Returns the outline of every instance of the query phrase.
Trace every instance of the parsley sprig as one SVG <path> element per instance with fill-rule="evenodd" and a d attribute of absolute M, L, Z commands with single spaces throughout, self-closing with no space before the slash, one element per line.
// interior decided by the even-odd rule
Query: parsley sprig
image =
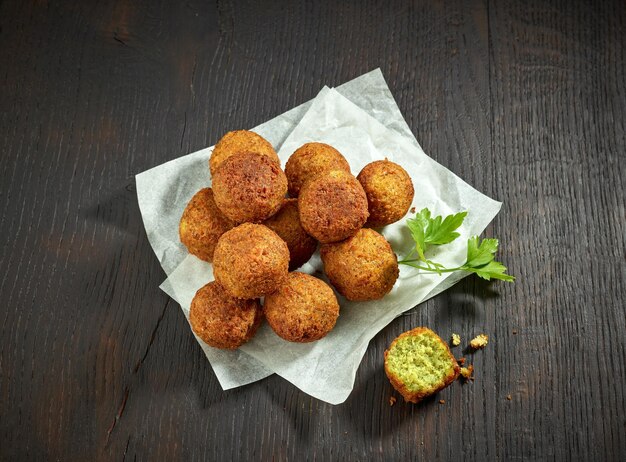
<path fill-rule="evenodd" d="M 407 220 L 407 224 L 415 241 L 415 248 L 402 260 L 397 263 L 414 267 L 424 271 L 440 274 L 457 271 L 465 271 L 473 273 L 486 280 L 497 279 L 509 282 L 515 281 L 515 277 L 505 273 L 507 269 L 502 263 L 493 260 L 498 247 L 498 239 L 489 238 L 481 240 L 478 236 L 468 238 L 467 257 L 465 264 L 455 268 L 447 268 L 441 264 L 426 258 L 425 254 L 429 245 L 441 245 L 450 243 L 461 235 L 455 231 L 461 226 L 468 212 L 460 212 L 446 217 L 438 216 L 432 218 L 429 208 L 424 208 L 413 218 Z"/>

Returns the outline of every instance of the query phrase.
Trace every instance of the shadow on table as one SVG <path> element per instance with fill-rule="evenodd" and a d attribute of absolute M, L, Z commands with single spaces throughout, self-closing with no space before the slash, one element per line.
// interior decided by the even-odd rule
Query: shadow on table
<path fill-rule="evenodd" d="M 355 388 L 345 404 L 337 408 L 339 417 L 352 427 L 356 433 L 363 435 L 368 440 L 386 439 L 390 435 L 398 432 L 401 428 L 414 422 L 417 414 L 439 404 L 437 395 L 426 399 L 417 404 L 406 402 L 402 396 L 395 391 L 387 379 L 382 368 L 370 371 L 365 381 L 361 381 Z M 392 405 L 390 400 L 392 396 L 396 399 Z"/>
<path fill-rule="evenodd" d="M 473 276 L 469 276 L 441 294 L 436 298 L 438 306 L 435 312 L 435 316 L 436 320 L 458 320 L 472 318 L 470 319 L 478 318 L 482 316 L 481 306 L 486 302 L 500 297 L 497 282 L 493 280 L 489 281 Z"/>
<path fill-rule="evenodd" d="M 96 227 L 106 225 L 127 233 L 137 234 L 136 230 L 143 231 L 143 224 L 137 200 L 135 183 L 133 179 L 129 179 L 120 182 L 119 186 L 104 193 L 96 195 L 85 203 L 81 203 L 78 214 L 89 222 L 95 224 Z M 145 232 L 144 234 L 137 237 L 145 238 Z"/>
<path fill-rule="evenodd" d="M 278 419 L 273 424 L 285 429 L 285 424 L 289 425 L 298 443 L 308 448 L 311 445 L 315 445 L 316 442 L 310 439 L 314 436 L 314 430 L 318 425 L 317 420 L 320 414 L 325 414 L 325 408 L 333 406 L 316 399 L 305 393 L 289 382 L 276 374 L 261 381 L 265 384 L 265 392 L 272 404 L 273 411 L 277 413 Z"/>
<path fill-rule="evenodd" d="M 500 293 L 496 290 L 498 286 L 498 282 L 495 280 L 486 280 L 474 275 L 470 275 L 453 286 L 444 293 L 448 294 L 451 298 L 462 296 L 470 296 L 484 300 L 492 299 L 500 297 Z"/>

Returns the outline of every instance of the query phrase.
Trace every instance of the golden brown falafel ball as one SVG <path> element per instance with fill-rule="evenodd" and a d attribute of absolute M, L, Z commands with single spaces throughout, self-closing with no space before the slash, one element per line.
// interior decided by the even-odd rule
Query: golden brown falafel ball
<path fill-rule="evenodd" d="M 297 269 L 309 260 L 317 248 L 317 241 L 306 233 L 301 225 L 299 216 L 297 199 L 286 199 L 278 213 L 266 220 L 263 224 L 270 228 L 280 236 L 286 243 L 289 249 L 290 257 L 289 270 Z"/>
<path fill-rule="evenodd" d="M 236 154 L 225 160 L 215 174 L 212 185 L 216 204 L 223 214 L 236 223 L 251 222 L 260 222 L 270 217 L 280 209 L 287 191 L 287 181 L 285 175 L 278 165 L 266 156 L 251 152 Z"/>
<path fill-rule="evenodd" d="M 205 261 L 212 261 L 214 251 L 218 240 L 221 235 L 233 227 L 234 223 L 223 215 L 216 205 L 214 200 L 213 193 L 211 188 L 203 188 L 194 195 L 187 205 L 184 211 L 179 224 L 179 234 L 181 242 L 185 245 L 190 253 Z"/>
<path fill-rule="evenodd" d="M 349 173 L 342 171 L 331 171 L 322 174 L 306 182 L 301 190 L 298 202 L 301 223 L 306 232 L 322 243 L 336 242 L 347 238 L 355 234 L 363 225 L 368 218 L 367 198 L 360 183 Z"/>
<path fill-rule="evenodd" d="M 239 298 L 248 299 L 257 298 L 274 292 L 287 276 L 289 261 L 289 251 L 285 242 L 274 232 L 264 225 L 245 223 L 224 233 L 219 240 L 215 250 L 213 262 L 213 269 L 215 280 L 234 296 Z"/>
<path fill-rule="evenodd" d="M 305 144 L 296 150 L 289 158 L 285 166 L 285 171 L 288 181 L 289 196 L 293 197 L 297 197 L 304 183 L 308 180 L 322 173 L 333 170 L 340 170 L 350 173 L 350 167 L 347 161 L 342 154 L 330 145 L 322 143 L 313 142 Z"/>
<path fill-rule="evenodd" d="M 193 330 L 205 343 L 212 347 L 226 349 L 233 349 L 237 348 L 254 336 L 263 318 L 261 306 L 258 300 L 245 300 L 234 298 L 222 287 L 214 281 L 200 288 L 196 293 L 192 301 L 189 315 L 189 319 Z"/>
<path fill-rule="evenodd" d="M 226 133 L 218 142 L 214 148 L 209 161 L 211 176 L 214 176 L 217 169 L 226 159 L 234 154 L 242 152 L 255 152 L 259 154 L 268 156 L 273 161 L 280 165 L 280 161 L 277 154 L 272 146 L 266 139 L 251 131 L 243 130 L 237 130 Z"/>
<path fill-rule="evenodd" d="M 364 228 L 360 230 L 352 237 L 342 242 L 326 244 L 321 247 L 321 256 L 326 274 L 334 287 L 349 300 L 360 301 L 380 299 L 390 291 L 398 277 L 399 273 L 397 258 L 390 245 L 382 235 L 371 229 Z"/>
<path fill-rule="evenodd" d="M 292 271 L 276 292 L 265 297 L 264 308 L 265 316 L 273 330 L 283 339 L 294 342 L 309 342 L 318 340 L 326 335 L 335 325 L 339 312 L 339 305 L 332 289 L 323 281 L 307 274 Z"/>
<path fill-rule="evenodd" d="M 369 216 L 366 226 L 373 227 L 381 227 L 395 222 L 404 217 L 411 205 L 414 195 L 414 189 L 411 179 L 406 171 L 399 165 L 385 159 L 370 163 L 364 167 L 357 177 L 364 189 L 368 200 Z"/>

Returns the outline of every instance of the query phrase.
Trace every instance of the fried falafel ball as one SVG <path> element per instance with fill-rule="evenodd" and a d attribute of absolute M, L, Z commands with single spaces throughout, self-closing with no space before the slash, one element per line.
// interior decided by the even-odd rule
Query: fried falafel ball
<path fill-rule="evenodd" d="M 226 159 L 217 170 L 213 179 L 212 185 L 216 204 L 225 216 L 237 223 L 250 222 L 260 222 L 275 214 L 281 207 L 287 191 L 287 179 L 279 165 L 266 156 L 251 152 L 236 154 Z"/>
<path fill-rule="evenodd" d="M 209 160 L 209 165 L 211 176 L 214 176 L 217 169 L 227 158 L 237 153 L 244 152 L 255 152 L 259 154 L 268 156 L 273 161 L 280 165 L 280 161 L 276 152 L 272 146 L 266 139 L 251 131 L 243 130 L 237 130 L 226 133 L 218 142 L 215 146 Z"/>
<path fill-rule="evenodd" d="M 276 334 L 287 341 L 304 343 L 318 340 L 326 335 L 334 326 L 339 315 L 339 305 L 333 290 L 323 281 L 307 274 L 292 271 L 276 292 L 265 297 L 264 308 L 266 319 Z"/>
<path fill-rule="evenodd" d="M 300 192 L 298 201 L 301 224 L 305 231 L 322 243 L 327 243 L 340 241 L 353 235 L 361 228 L 368 218 L 367 198 L 361 185 L 354 176 L 344 171 L 336 170 L 321 174 L 306 182 Z"/>
<path fill-rule="evenodd" d="M 317 247 L 317 241 L 305 232 L 300 222 L 297 199 L 286 199 L 278 213 L 266 220 L 263 224 L 270 228 L 280 236 L 286 243 L 289 249 L 290 256 L 289 271 L 299 268 L 311 258 Z"/>
<path fill-rule="evenodd" d="M 397 258 L 390 245 L 382 235 L 370 228 L 363 228 L 350 238 L 344 241 L 330 244 L 326 244 L 321 247 L 321 258 L 324 265 L 324 269 L 332 285 L 344 296 L 349 300 L 357 301 L 376 300 L 390 292 L 398 277 L 399 273 Z"/>
<path fill-rule="evenodd" d="M 212 188 L 203 188 L 194 195 L 187 205 L 184 211 L 179 224 L 179 234 L 181 242 L 185 245 L 190 253 L 207 262 L 211 262 L 214 254 L 215 247 L 220 236 L 234 226 L 233 222 L 222 214 L 216 205 L 214 199 Z"/>
<path fill-rule="evenodd" d="M 333 170 L 340 170 L 350 173 L 350 167 L 347 161 L 341 153 L 330 145 L 322 143 L 313 142 L 305 144 L 296 150 L 289 158 L 285 166 L 285 171 L 288 181 L 289 196 L 297 198 L 303 185 L 307 180 L 325 172 Z"/>
<path fill-rule="evenodd" d="M 196 293 L 191 304 L 189 318 L 193 331 L 208 345 L 216 348 L 227 349 L 233 349 L 237 348 L 254 336 L 263 318 L 261 305 L 258 299 L 250 300 L 244 300 L 233 297 L 222 287 L 214 281 L 200 288 Z"/>
<path fill-rule="evenodd" d="M 370 163 L 364 167 L 357 177 L 367 196 L 369 211 L 370 215 L 365 226 L 376 228 L 396 222 L 405 216 L 411 205 L 414 195 L 414 189 L 411 179 L 406 171 L 399 165 L 385 159 Z"/>
<path fill-rule="evenodd" d="M 232 295 L 238 298 L 247 299 L 257 298 L 272 293 L 282 284 L 288 273 L 289 259 L 289 251 L 285 242 L 273 231 L 264 225 L 245 223 L 230 230 L 223 234 L 219 240 L 216 247 L 213 260 L 213 269 L 215 280 L 220 284 Z"/>

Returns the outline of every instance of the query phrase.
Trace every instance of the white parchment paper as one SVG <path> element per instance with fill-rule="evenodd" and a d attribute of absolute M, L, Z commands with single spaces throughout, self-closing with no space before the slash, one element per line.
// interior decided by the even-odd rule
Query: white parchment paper
<path fill-rule="evenodd" d="M 254 129 L 272 142 L 277 149 L 283 165 L 296 148 L 309 141 L 322 141 L 335 146 L 346 156 L 355 175 L 368 162 L 386 157 L 401 164 L 411 175 L 416 191 L 414 204 L 417 208 L 428 207 L 437 214 L 446 214 L 463 210 L 471 210 L 461 230 L 462 237 L 445 249 L 445 253 L 438 257 L 443 263 L 461 263 L 464 257 L 466 238 L 481 232 L 498 212 L 500 205 L 472 188 L 446 169 L 424 154 L 402 117 L 378 69 L 336 89 L 323 89 L 316 99 Z M 216 350 L 200 342 L 224 390 L 252 382 L 275 372 L 316 398 L 335 404 L 343 402 L 352 390 L 355 374 L 370 339 L 396 316 L 449 287 L 465 275 L 459 274 L 443 276 L 418 274 L 417 270 L 401 266 L 400 278 L 391 293 L 381 301 L 353 303 L 340 298 L 341 313 L 335 329 L 324 339 L 310 344 L 293 344 L 280 339 L 265 324 L 253 340 L 235 352 Z M 186 316 L 195 291 L 213 278 L 211 265 L 189 255 L 178 240 L 178 221 L 187 202 L 196 191 L 210 184 L 207 163 L 211 147 L 162 165 L 137 176 L 138 198 L 148 237 L 168 277 L 161 288 L 180 303 Z M 403 220 L 382 230 L 398 255 L 404 255 L 413 245 Z M 322 266 L 317 253 L 301 270 L 321 276 Z"/>
<path fill-rule="evenodd" d="M 180 242 L 178 235 L 178 223 L 186 204 L 199 189 L 211 185 L 207 170 L 207 162 L 213 147 L 207 148 L 173 160 L 155 167 L 136 176 L 138 202 L 149 241 L 167 276 L 189 255 L 186 249 Z M 415 141 L 409 128 L 401 114 L 379 69 L 377 69 L 339 86 L 336 90 L 358 105 L 386 126 Z M 211 348 L 199 342 L 224 390 L 240 386 L 263 378 L 273 373 L 261 363 L 241 351 L 224 351 Z M 252 129 L 266 138 L 278 149 L 312 104 L 311 100 L 281 115 Z M 173 290 L 167 279 L 160 287 L 171 296 Z"/>

